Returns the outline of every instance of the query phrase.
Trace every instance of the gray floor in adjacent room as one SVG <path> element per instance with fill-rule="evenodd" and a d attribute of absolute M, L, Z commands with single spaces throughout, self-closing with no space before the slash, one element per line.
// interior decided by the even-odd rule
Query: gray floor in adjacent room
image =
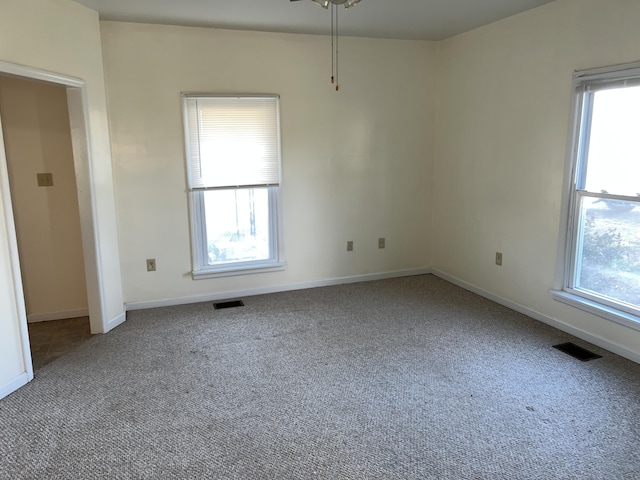
<path fill-rule="evenodd" d="M 34 381 L 0 401 L 0 479 L 202 478 L 221 479 L 640 479 L 640 366 L 429 275 L 243 298 L 245 307 L 215 310 L 210 303 L 129 312 L 128 321 L 107 335 L 98 335 L 37 371 Z M 551 347 L 569 340 L 604 356 L 584 363 Z"/>
<path fill-rule="evenodd" d="M 88 317 L 74 318 L 32 323 L 28 324 L 29 337 L 31 350 L 33 367 L 36 372 L 41 368 L 46 365 L 65 355 L 91 338 L 90 325 Z"/>

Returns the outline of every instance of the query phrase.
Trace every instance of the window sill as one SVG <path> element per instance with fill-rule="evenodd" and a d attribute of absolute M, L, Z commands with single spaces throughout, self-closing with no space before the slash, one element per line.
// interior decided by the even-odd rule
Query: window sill
<path fill-rule="evenodd" d="M 254 274 L 281 271 L 285 270 L 287 263 L 285 262 L 265 262 L 263 263 L 256 263 L 223 267 L 219 268 L 205 268 L 192 271 L 192 277 L 195 280 L 226 277 L 233 276 Z"/>
<path fill-rule="evenodd" d="M 633 329 L 640 331 L 640 317 L 599 303 L 577 295 L 565 291 L 555 290 L 550 290 L 554 299 L 561 302 L 606 319 Z"/>

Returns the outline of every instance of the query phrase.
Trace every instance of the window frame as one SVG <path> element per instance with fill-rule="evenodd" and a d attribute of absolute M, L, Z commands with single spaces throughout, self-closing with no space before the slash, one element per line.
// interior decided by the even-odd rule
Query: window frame
<path fill-rule="evenodd" d="M 280 118 L 279 95 L 261 94 L 236 94 L 192 93 L 182 92 L 182 100 L 185 152 L 185 164 L 187 171 L 187 190 L 189 210 L 192 268 L 192 276 L 193 280 L 280 271 L 284 270 L 287 264 L 284 258 L 282 215 L 282 164 L 280 130 Z M 230 186 L 216 189 L 229 190 L 234 190 L 246 188 L 268 188 L 269 234 L 269 258 L 260 260 L 231 262 L 218 265 L 209 265 L 206 224 L 205 194 L 208 188 L 191 188 L 189 184 L 190 164 L 189 139 L 190 135 L 187 106 L 188 99 L 213 97 L 242 98 L 267 97 L 276 99 L 278 167 L 279 180 L 277 185 Z"/>
<path fill-rule="evenodd" d="M 587 151 L 590 138 L 593 109 L 593 96 L 599 90 L 640 84 L 640 62 L 618 65 L 575 72 L 573 79 L 572 116 L 570 146 L 567 162 L 569 166 L 569 184 L 566 188 L 565 206 L 561 231 L 564 236 L 563 263 L 559 281 L 551 292 L 556 300 L 636 330 L 640 330 L 640 310 L 622 302 L 613 301 L 607 298 L 576 287 L 576 277 L 580 268 L 582 243 L 581 234 L 583 222 L 581 207 L 583 198 L 595 198 L 628 201 L 640 204 L 638 197 L 614 194 L 591 192 L 584 189 L 587 172 Z"/>

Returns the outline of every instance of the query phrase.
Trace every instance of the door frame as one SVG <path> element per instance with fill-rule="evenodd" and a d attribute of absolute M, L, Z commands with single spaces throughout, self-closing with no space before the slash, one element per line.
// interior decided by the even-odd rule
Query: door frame
<path fill-rule="evenodd" d="M 91 154 L 88 121 L 87 96 L 85 80 L 11 63 L 0 60 L 0 74 L 41 81 L 66 87 L 73 156 L 79 208 L 88 305 L 92 333 L 104 333 L 110 329 L 104 314 L 103 291 L 98 258 L 99 245 L 96 218 L 95 190 L 90 159 Z M 14 218 L 10 192 L 5 146 L 2 140 L 2 125 L 0 121 L 0 179 L 9 246 L 19 325 L 22 342 L 23 357 L 27 378 L 25 383 L 33 379 L 33 370 L 28 333 L 27 320 L 17 243 Z M 16 385 L 16 389 L 23 385 Z"/>

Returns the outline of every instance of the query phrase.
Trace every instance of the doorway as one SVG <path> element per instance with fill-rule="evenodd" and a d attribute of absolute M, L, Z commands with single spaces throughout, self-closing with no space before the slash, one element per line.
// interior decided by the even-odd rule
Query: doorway
<path fill-rule="evenodd" d="M 24 66 L 0 60 L 0 74 L 27 79 L 38 80 L 65 87 L 66 91 L 80 218 L 83 256 L 91 333 L 107 333 L 126 321 L 126 315 L 122 295 L 114 192 L 112 186 L 111 158 L 106 123 L 106 106 L 101 83 L 94 78 L 96 88 L 89 89 L 84 80 L 57 73 Z M 33 373 L 21 273 L 5 152 L 0 118 L 0 313 L 5 320 L 0 323 L 0 399 L 33 380 Z"/>
<path fill-rule="evenodd" d="M 34 369 L 41 366 L 68 351 L 85 337 L 84 331 L 89 329 L 89 316 L 75 168 L 66 87 L 52 83 L 14 76 L 0 75 L 0 112 L 15 229 Z M 40 322 L 50 322 L 47 326 Z"/>
<path fill-rule="evenodd" d="M 115 230 L 110 229 L 114 219 L 109 216 L 100 223 L 96 218 L 96 197 L 92 170 L 89 134 L 87 88 L 83 80 L 7 62 L 0 61 L 0 75 L 41 81 L 66 88 L 68 119 L 71 129 L 72 147 L 82 234 L 82 246 L 91 333 L 106 333 L 124 321 L 125 314 L 114 301 L 120 300 L 118 277 L 112 275 L 106 280 L 103 265 L 104 257 L 116 259 L 117 251 L 113 247 Z M 0 322 L 0 399 L 33 379 L 33 366 L 31 356 L 21 270 L 9 183 L 9 177 L 2 131 L 2 119 L 0 118 L 0 262 L 2 268 L 0 279 L 2 286 L 2 312 L 7 318 L 7 322 Z M 100 238 L 106 240 L 108 251 L 105 255 Z M 102 205 L 110 213 L 111 207 Z M 111 267 L 110 273 L 119 269 Z M 108 228 L 99 231 L 99 226 Z M 108 199 L 111 193 L 106 189 Z M 110 298 L 104 298 L 109 292 Z"/>

